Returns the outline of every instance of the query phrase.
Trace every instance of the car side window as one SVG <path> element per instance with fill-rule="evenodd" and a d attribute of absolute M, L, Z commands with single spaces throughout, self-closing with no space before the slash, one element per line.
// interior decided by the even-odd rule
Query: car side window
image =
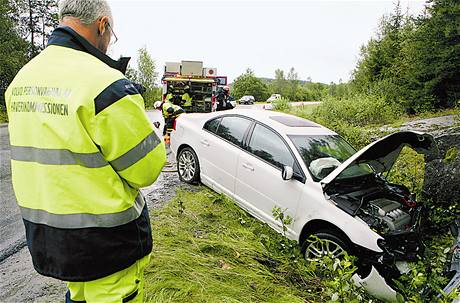
<path fill-rule="evenodd" d="M 261 125 L 257 124 L 254 129 L 248 148 L 249 152 L 250 152 L 259 157 L 281 169 L 285 166 L 293 167 L 295 162 L 293 157 L 288 148 L 284 142 L 279 136 L 269 129 Z"/>
<path fill-rule="evenodd" d="M 228 117 L 223 117 L 221 122 L 217 130 L 217 135 L 225 139 L 238 146 L 242 146 L 243 139 L 246 132 L 251 123 L 251 121 L 247 119 L 242 118 L 233 116 L 226 116 Z"/>
<path fill-rule="evenodd" d="M 210 120 L 205 123 L 204 128 L 205 129 L 213 133 L 216 133 L 219 125 L 222 119 L 223 118 L 218 118 Z"/>

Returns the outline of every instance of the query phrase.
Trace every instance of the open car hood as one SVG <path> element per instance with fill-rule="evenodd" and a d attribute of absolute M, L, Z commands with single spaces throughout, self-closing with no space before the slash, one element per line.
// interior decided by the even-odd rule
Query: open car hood
<path fill-rule="evenodd" d="M 395 162 L 404 146 L 409 146 L 417 152 L 426 155 L 425 162 L 439 157 L 439 151 L 436 143 L 433 137 L 428 134 L 410 131 L 404 131 L 391 134 L 368 145 L 353 155 L 334 170 L 321 181 L 322 185 L 326 185 L 337 179 L 344 170 L 353 165 L 366 164 L 372 167 L 375 173 L 382 173 L 390 170 Z"/>

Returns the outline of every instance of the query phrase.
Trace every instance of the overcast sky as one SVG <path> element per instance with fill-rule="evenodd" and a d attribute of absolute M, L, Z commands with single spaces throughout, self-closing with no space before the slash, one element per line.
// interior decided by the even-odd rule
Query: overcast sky
<path fill-rule="evenodd" d="M 109 0 L 115 20 L 114 30 L 119 39 L 110 54 L 117 59 L 121 54 L 125 56 L 137 57 L 137 50 L 145 45 L 158 66 L 157 70 L 162 74 L 164 62 L 187 60 L 203 61 L 205 67 L 216 67 L 219 75 L 227 75 L 231 81 L 250 67 L 257 76 L 274 78 L 274 69 L 281 68 L 287 72 L 292 66 L 297 70 L 300 79 L 311 77 L 313 81 L 327 83 L 349 80 L 351 71 L 356 64 L 361 45 L 365 44 L 375 34 L 380 18 L 394 9 L 394 1 L 264 1 L 223 1 L 219 0 L 207 1 L 145 1 Z M 401 1 L 404 11 L 408 10 L 412 14 L 421 13 L 424 7 L 424 1 Z"/>

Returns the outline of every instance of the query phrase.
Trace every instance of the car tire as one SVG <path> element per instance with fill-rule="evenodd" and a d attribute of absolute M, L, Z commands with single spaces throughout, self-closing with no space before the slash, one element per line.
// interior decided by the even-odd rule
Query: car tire
<path fill-rule="evenodd" d="M 187 183 L 192 184 L 196 184 L 199 182 L 200 170 L 199 161 L 197 156 L 193 149 L 189 147 L 185 147 L 181 149 L 177 157 L 177 169 L 180 180 Z"/>
<path fill-rule="evenodd" d="M 307 260 L 311 260 L 321 258 L 322 256 L 329 255 L 335 258 L 339 258 L 345 255 L 345 253 L 352 254 L 352 252 L 347 240 L 343 239 L 343 237 L 339 236 L 336 232 L 328 230 L 322 230 L 311 234 L 316 237 L 321 241 L 312 241 L 310 236 L 303 244 L 302 249 L 302 253 Z"/>

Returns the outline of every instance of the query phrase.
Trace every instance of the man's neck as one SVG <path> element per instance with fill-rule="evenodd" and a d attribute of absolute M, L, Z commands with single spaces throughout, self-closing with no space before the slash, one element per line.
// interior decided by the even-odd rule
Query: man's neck
<path fill-rule="evenodd" d="M 61 27 L 62 26 L 67 26 L 71 28 L 95 47 L 97 48 L 97 38 L 95 34 L 97 31 L 94 24 L 90 24 L 88 25 L 82 24 L 80 20 L 77 18 L 69 16 L 65 16 L 60 22 Z"/>

